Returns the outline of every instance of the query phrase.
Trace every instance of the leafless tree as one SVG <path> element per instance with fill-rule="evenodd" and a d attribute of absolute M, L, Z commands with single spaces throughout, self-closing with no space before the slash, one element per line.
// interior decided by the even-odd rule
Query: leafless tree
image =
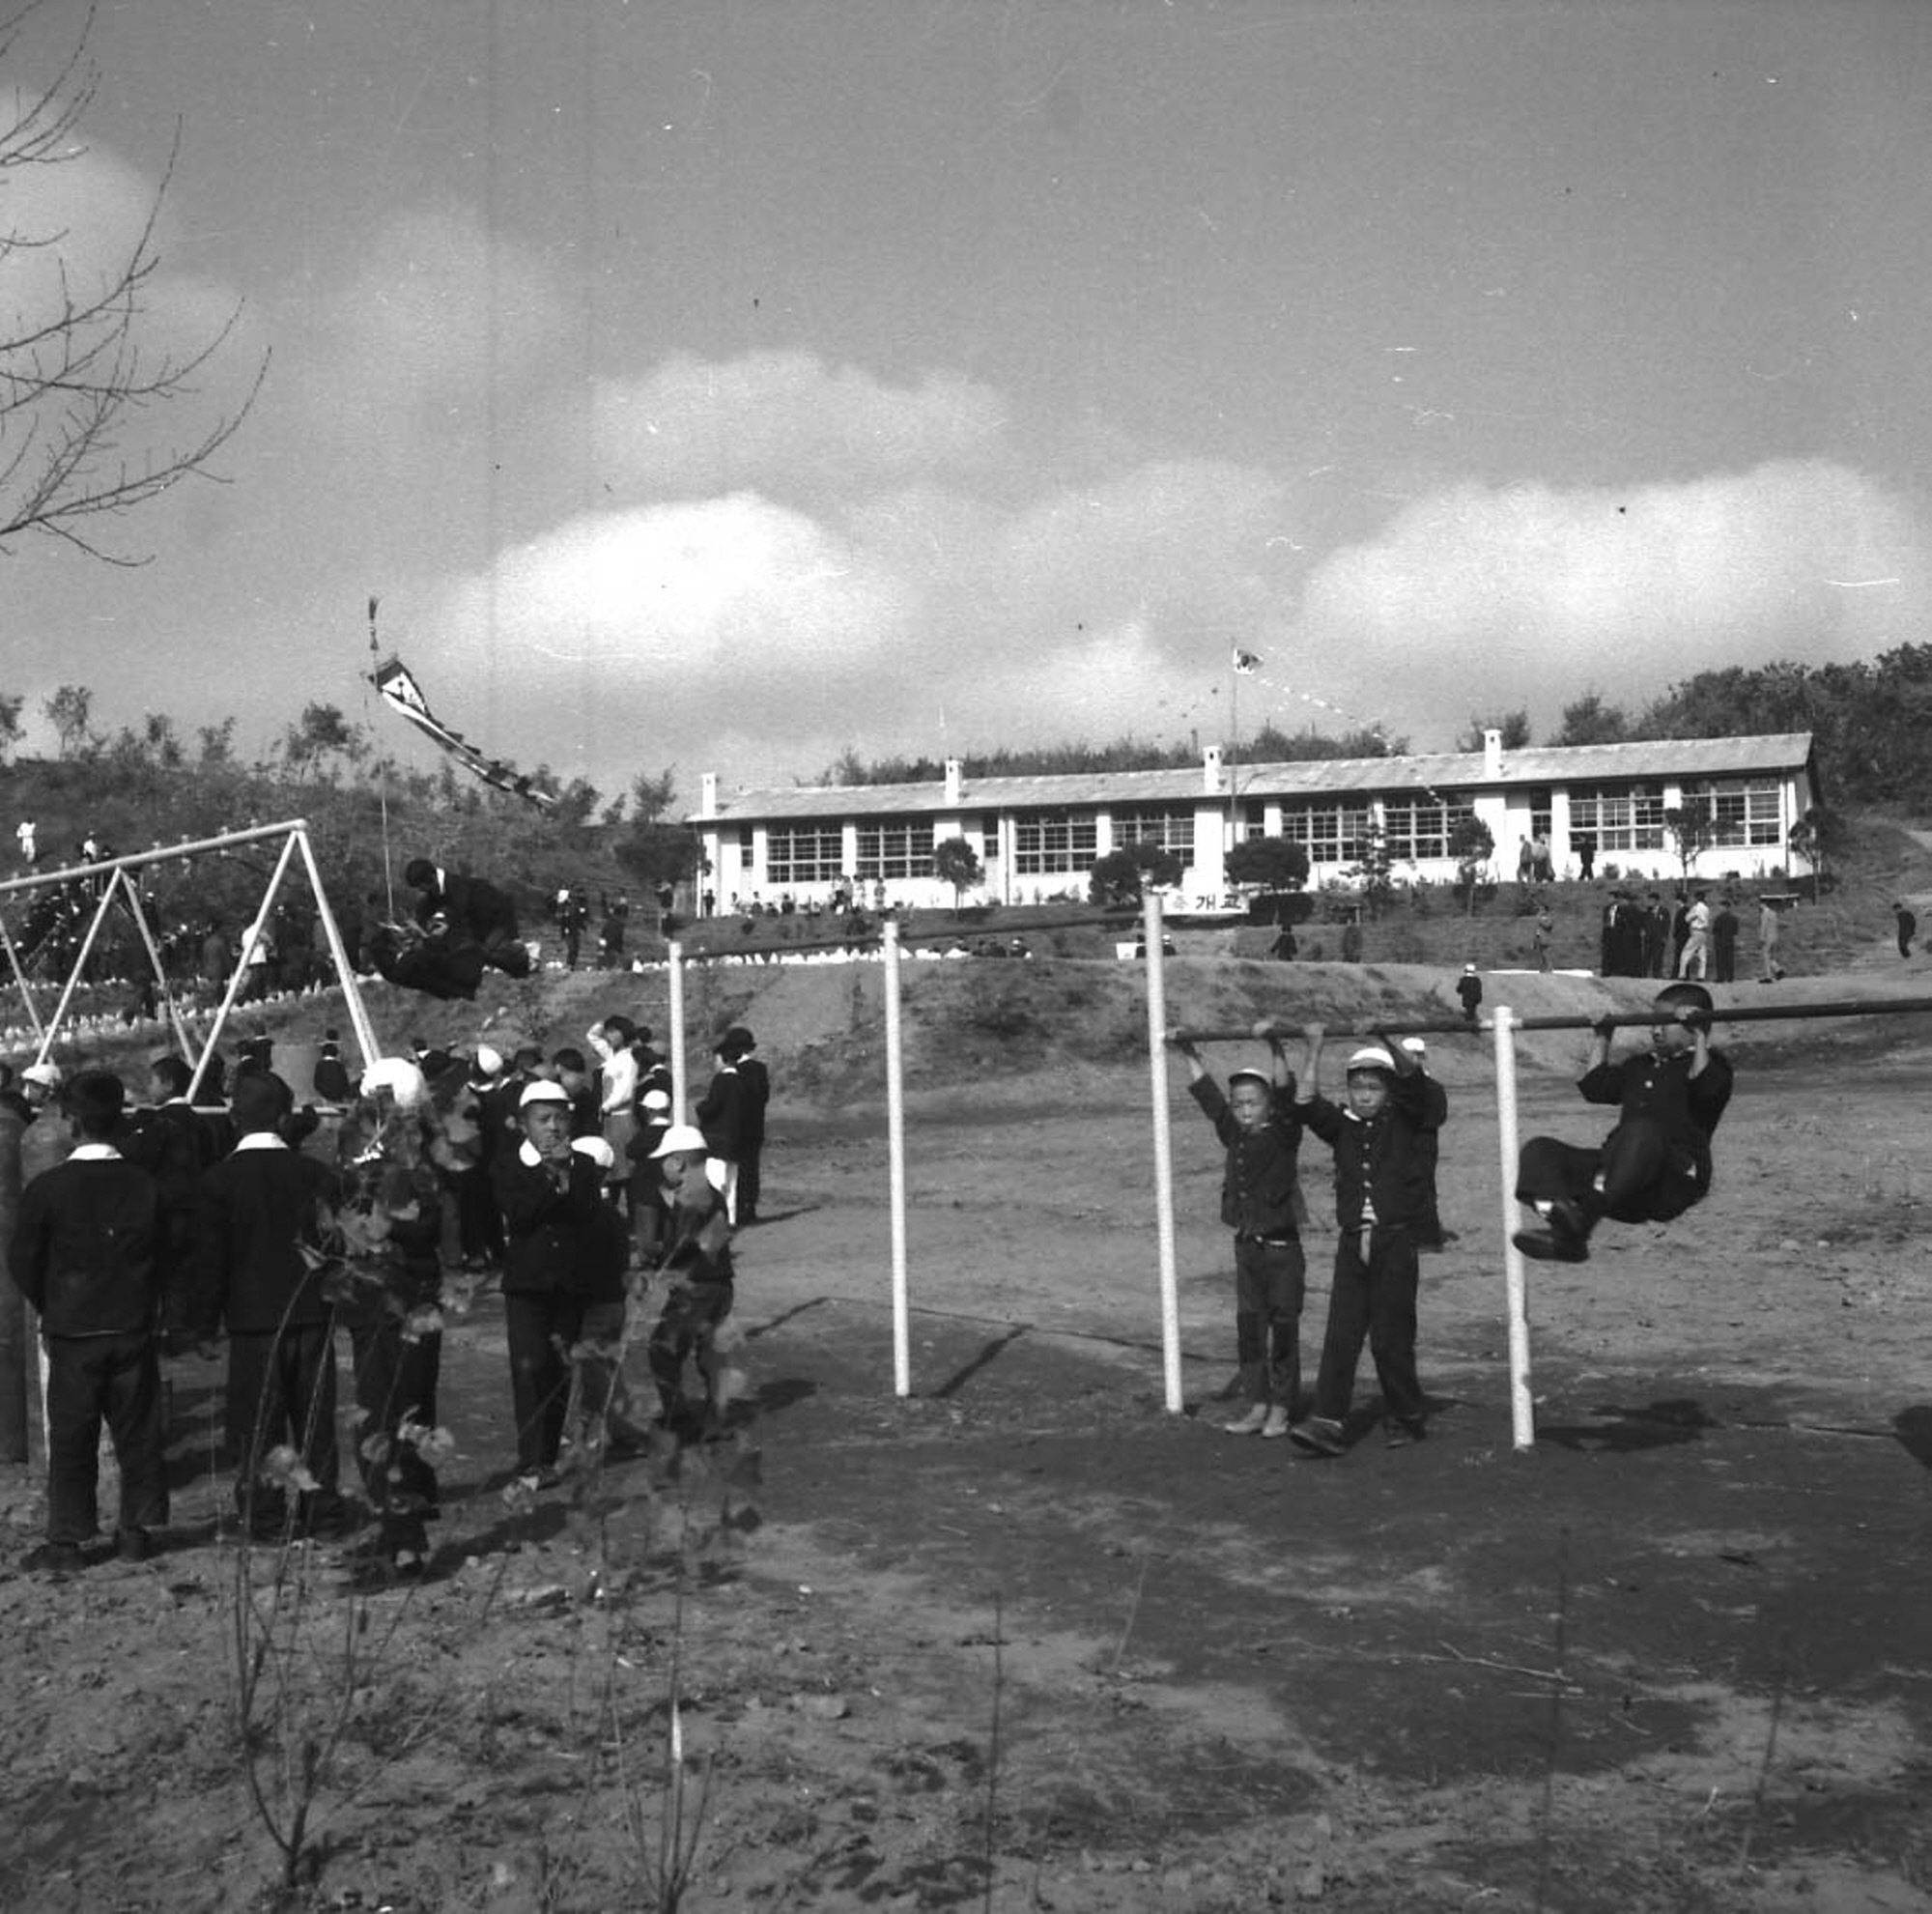
<path fill-rule="evenodd" d="M 0 296 L 7 290 L 9 265 L 25 268 L 40 254 L 53 261 L 49 297 L 13 308 L 0 297 L 0 555 L 21 531 L 44 531 L 110 563 L 138 565 L 146 557 L 104 549 L 97 526 L 145 503 L 190 475 L 213 478 L 210 463 L 245 418 L 267 372 L 265 355 L 236 403 L 206 409 L 202 381 L 232 341 L 242 313 L 239 305 L 212 335 L 180 349 L 153 343 L 152 282 L 160 266 L 156 228 L 179 151 L 180 129 L 140 228 L 101 273 L 70 270 L 71 230 L 24 230 L 8 220 L 8 181 L 80 158 L 79 129 L 97 90 L 98 74 L 86 53 L 93 10 L 50 82 L 39 90 L 0 91 Z M 43 0 L 32 0 L 0 18 L 0 72 L 7 70 Z"/>

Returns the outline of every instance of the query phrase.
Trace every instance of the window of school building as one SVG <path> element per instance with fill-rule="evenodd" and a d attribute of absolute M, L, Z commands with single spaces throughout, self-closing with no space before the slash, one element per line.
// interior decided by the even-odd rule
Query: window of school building
<path fill-rule="evenodd" d="M 1097 856 L 1097 820 L 1094 814 L 1069 815 L 1064 813 L 1024 813 L 1014 815 L 1014 868 L 1018 874 L 1039 874 L 1088 871 Z"/>
<path fill-rule="evenodd" d="M 1719 846 L 1774 846 L 1782 843 L 1780 787 L 1776 781 L 1753 782 L 1738 781 L 1710 781 L 1695 787 L 1690 795 L 1709 804 L 1716 831 L 1713 843 Z"/>
<path fill-rule="evenodd" d="M 1367 803 L 1283 806 L 1282 838 L 1304 844 L 1312 863 L 1358 863 L 1366 853 L 1371 834 L 1371 814 Z"/>
<path fill-rule="evenodd" d="M 901 880 L 931 875 L 934 827 L 931 818 L 888 818 L 863 821 L 857 827 L 857 874 L 863 881 Z"/>
<path fill-rule="evenodd" d="M 838 827 L 813 824 L 791 826 L 772 825 L 767 832 L 766 882 L 779 887 L 838 880 L 842 871 L 842 830 Z"/>
<path fill-rule="evenodd" d="M 1661 784 L 1619 787 L 1580 786 L 1572 788 L 1570 800 L 1570 832 L 1573 840 L 1580 834 L 1593 836 L 1598 852 L 1656 851 L 1664 848 L 1663 795 Z"/>
<path fill-rule="evenodd" d="M 1423 794 L 1404 793 L 1384 801 L 1384 825 L 1387 853 L 1391 859 L 1400 861 L 1449 857 L 1451 836 L 1460 820 L 1474 816 L 1473 799 L 1466 794 L 1443 795 L 1432 792 Z"/>
<path fill-rule="evenodd" d="M 1192 807 L 1122 807 L 1112 812 L 1112 842 L 1116 848 L 1136 843 L 1151 843 L 1191 863 L 1194 849 L 1194 818 Z"/>

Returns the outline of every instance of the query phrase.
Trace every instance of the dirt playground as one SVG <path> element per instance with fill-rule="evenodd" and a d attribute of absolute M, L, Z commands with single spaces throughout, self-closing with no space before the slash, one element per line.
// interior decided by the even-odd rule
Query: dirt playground
<path fill-rule="evenodd" d="M 908 966 L 910 1397 L 895 1397 L 877 966 L 719 971 L 699 988 L 693 1023 L 750 1020 L 776 1079 L 766 1214 L 739 1244 L 745 1400 L 725 1443 L 611 1464 L 532 1500 L 513 1492 L 500 1304 L 484 1295 L 446 1337 L 440 1415 L 453 1437 L 432 1575 L 410 1588 L 359 1587 L 352 1543 L 242 1551 L 224 1522 L 217 1360 L 171 1364 L 176 1525 L 156 1557 L 55 1582 L 14 1569 L 42 1521 L 37 1470 L 1 1471 L 0 1906 L 54 1914 L 137 1910 L 932 1910 L 1580 1914 L 1901 1914 L 1932 1903 L 1932 1016 L 1720 1027 L 1740 1074 L 1709 1203 L 1667 1228 L 1604 1228 L 1587 1265 L 1531 1267 L 1535 1448 L 1510 1444 L 1494 1092 L 1487 1039 L 1432 1037 L 1429 1061 L 1452 1099 L 1440 1181 L 1451 1245 L 1425 1259 L 1419 1346 L 1435 1414 L 1420 1446 L 1385 1449 L 1365 1357 L 1351 1451 L 1329 1462 L 1223 1432 L 1234 1331 L 1216 1144 L 1170 1067 L 1186 1414 L 1163 1408 L 1144 1011 L 1132 965 L 995 963 Z M 1439 972 L 1181 960 L 1168 966 L 1172 1022 L 1435 1020 L 1452 1011 Z M 596 1009 L 637 1008 L 663 1028 L 661 983 L 573 978 L 469 1009 L 372 1001 L 379 1027 L 472 1043 L 480 1030 L 573 1042 Z M 1605 1126 L 1574 1093 L 1582 1035 L 1529 1042 L 1521 1125 L 1587 1140 Z M 1640 1002 L 1642 986 L 1492 977 L 1489 1005 L 1589 1015 Z M 1318 1349 L 1335 1234 L 1326 1154 L 1311 1143 L 1307 1371 Z M 1923 977 L 1792 985 L 1824 999 L 1909 994 Z"/>

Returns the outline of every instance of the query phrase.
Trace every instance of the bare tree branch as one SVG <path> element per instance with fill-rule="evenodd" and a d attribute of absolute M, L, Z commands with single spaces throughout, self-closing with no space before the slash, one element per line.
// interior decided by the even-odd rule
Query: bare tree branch
<path fill-rule="evenodd" d="M 0 556 L 22 531 L 40 531 L 112 564 L 140 564 L 146 557 L 107 549 L 94 524 L 130 512 L 190 476 L 220 482 L 211 462 L 240 428 L 261 389 L 270 363 L 265 353 L 240 399 L 206 411 L 202 381 L 232 343 L 242 313 L 239 304 L 209 337 L 183 350 L 151 344 L 150 285 L 161 264 L 156 228 L 180 152 L 180 128 L 138 232 L 98 282 L 77 286 L 69 263 L 73 234 L 0 228 L 0 285 L 10 262 L 47 253 L 56 267 L 43 304 L 0 315 Z M 51 82 L 0 107 L 0 190 L 10 173 L 67 164 L 85 154 L 77 133 L 99 81 L 85 51 L 94 17 L 93 8 Z M 0 23 L 1 66 L 44 0 L 31 0 Z"/>

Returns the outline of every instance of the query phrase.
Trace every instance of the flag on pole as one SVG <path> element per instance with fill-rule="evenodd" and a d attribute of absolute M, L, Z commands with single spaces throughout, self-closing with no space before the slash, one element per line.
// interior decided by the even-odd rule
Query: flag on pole
<path fill-rule="evenodd" d="M 1239 674 L 1253 674 L 1262 662 L 1259 655 L 1236 647 L 1233 651 L 1233 671 Z"/>
<path fill-rule="evenodd" d="M 386 704 L 484 782 L 514 793 L 544 809 L 555 804 L 555 795 L 535 786 L 530 778 L 506 762 L 487 757 L 459 733 L 436 719 L 412 675 L 396 655 L 389 658 L 372 671 L 372 682 Z"/>

